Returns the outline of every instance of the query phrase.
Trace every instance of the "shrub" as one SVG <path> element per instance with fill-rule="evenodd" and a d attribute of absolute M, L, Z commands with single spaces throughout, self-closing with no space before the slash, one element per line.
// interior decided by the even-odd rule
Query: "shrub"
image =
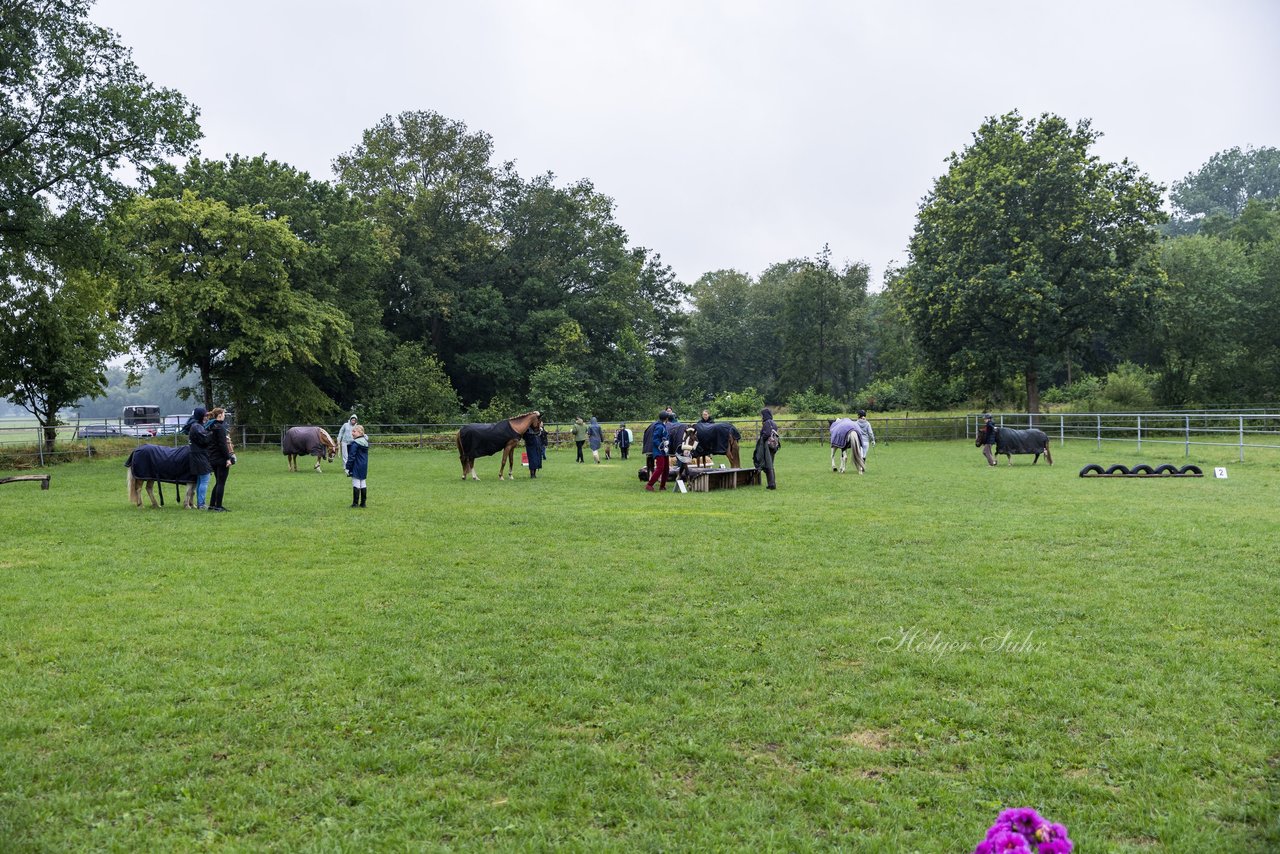
<path fill-rule="evenodd" d="M 906 378 L 911 398 L 908 405 L 917 409 L 932 410 L 943 410 L 965 401 L 967 389 L 963 377 L 959 376 L 948 378 L 919 366 Z"/>
<path fill-rule="evenodd" d="M 804 391 L 791 394 L 785 404 L 789 412 L 800 414 L 831 414 L 838 413 L 844 410 L 843 404 L 828 394 L 816 391 L 811 387 Z"/>
<path fill-rule="evenodd" d="M 1117 366 L 1115 370 L 1108 374 L 1098 402 L 1102 408 L 1121 410 L 1136 410 L 1149 409 L 1154 406 L 1154 390 L 1155 376 L 1139 366 L 1126 362 Z"/>
<path fill-rule="evenodd" d="M 739 392 L 723 392 L 715 398 L 712 404 L 708 407 L 714 411 L 717 417 L 724 418 L 738 418 L 758 416 L 765 405 L 764 396 L 753 387 L 748 387 Z"/>
<path fill-rule="evenodd" d="M 1095 408 L 1097 401 L 1101 394 L 1103 386 L 1102 380 L 1093 376 L 1085 376 L 1067 385 L 1055 387 L 1047 390 L 1041 396 L 1042 403 L 1051 404 L 1070 404 L 1077 408 L 1087 410 Z"/>
<path fill-rule="evenodd" d="M 870 410 L 888 411 L 906 409 L 912 405 L 909 383 L 905 376 L 877 379 L 865 386 L 855 397 L 855 408 Z"/>

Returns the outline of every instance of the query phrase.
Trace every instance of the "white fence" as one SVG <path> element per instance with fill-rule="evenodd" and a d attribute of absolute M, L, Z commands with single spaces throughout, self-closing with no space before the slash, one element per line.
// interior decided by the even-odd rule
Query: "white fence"
<path fill-rule="evenodd" d="M 1029 415 L 1025 413 L 991 413 L 996 424 L 1017 429 L 1036 427 L 1063 444 L 1069 439 L 1093 440 L 1100 451 L 1104 442 L 1134 443 L 1140 452 L 1145 445 L 1182 446 L 1185 456 L 1190 456 L 1192 446 L 1238 448 L 1238 459 L 1244 462 L 1246 449 L 1280 449 L 1280 413 L 1256 410 L 1206 411 L 1091 413 L 1061 413 Z M 966 415 L 966 435 L 972 437 L 981 423 L 982 415 Z"/>

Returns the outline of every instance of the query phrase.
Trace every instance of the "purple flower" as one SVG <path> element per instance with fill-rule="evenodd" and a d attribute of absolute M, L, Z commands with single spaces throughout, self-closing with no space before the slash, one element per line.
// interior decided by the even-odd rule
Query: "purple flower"
<path fill-rule="evenodd" d="M 1029 839 L 1035 839 L 1037 831 L 1046 824 L 1045 820 L 1031 807 L 1006 810 L 1000 813 L 998 822 L 1008 822 L 1012 829 Z"/>
<path fill-rule="evenodd" d="M 1039 854 L 1069 854 L 1073 849 L 1073 844 L 1070 839 L 1064 838 L 1041 842 L 1038 847 Z"/>
<path fill-rule="evenodd" d="M 1000 831 L 995 836 L 985 841 L 981 844 L 989 846 L 983 854 L 1033 854 L 1025 837 L 1014 831 Z"/>

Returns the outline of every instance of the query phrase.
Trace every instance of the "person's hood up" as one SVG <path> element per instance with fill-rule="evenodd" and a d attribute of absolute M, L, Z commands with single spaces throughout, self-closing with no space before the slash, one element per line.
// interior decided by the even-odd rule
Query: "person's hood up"
<path fill-rule="evenodd" d="M 764 408 L 761 412 L 761 417 L 765 420 L 773 420 L 773 414 L 770 409 Z"/>

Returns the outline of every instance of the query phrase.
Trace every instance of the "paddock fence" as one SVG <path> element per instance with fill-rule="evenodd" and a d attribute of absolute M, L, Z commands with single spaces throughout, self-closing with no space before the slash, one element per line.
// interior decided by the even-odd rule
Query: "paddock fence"
<path fill-rule="evenodd" d="M 1232 448 L 1241 462 L 1249 450 L 1280 449 L 1280 407 L 1259 409 L 1092 413 L 992 413 L 996 424 L 1018 429 L 1036 426 L 1063 446 L 1068 440 L 1092 442 L 1099 451 L 1107 444 L 1130 444 L 1137 448 L 1182 446 L 1184 456 L 1190 456 L 1192 447 Z M 186 443 L 186 436 L 175 431 L 154 435 L 131 435 L 137 430 L 112 419 L 74 420 L 58 427 L 53 450 L 46 448 L 43 430 L 28 419 L 0 419 L 0 469 L 25 469 L 96 456 L 122 456 L 142 442 L 175 446 Z M 878 443 L 973 440 L 983 415 L 974 414 L 915 417 L 882 416 L 869 418 Z M 427 450 L 453 450 L 460 423 L 365 423 L 366 428 L 375 447 Z M 828 442 L 828 418 L 776 417 L 784 442 L 803 444 Z M 229 432 L 237 448 L 278 448 L 283 431 L 290 425 L 258 424 L 231 424 Z M 573 446 L 572 423 L 546 423 L 550 449 Z M 745 446 L 753 445 L 759 433 L 760 419 L 722 419 L 738 426 Z M 606 445 L 611 444 L 621 420 L 601 421 Z M 650 420 L 628 419 L 637 444 Z M 342 419 L 323 426 L 336 438 Z"/>

